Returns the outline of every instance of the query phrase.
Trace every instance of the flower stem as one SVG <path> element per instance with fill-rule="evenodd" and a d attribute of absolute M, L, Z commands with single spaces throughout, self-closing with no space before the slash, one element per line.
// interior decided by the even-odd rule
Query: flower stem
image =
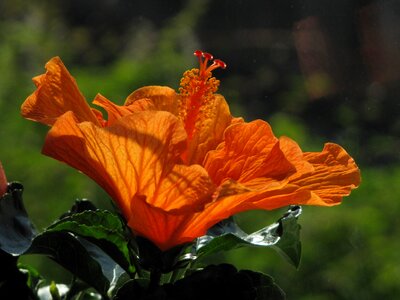
<path fill-rule="evenodd" d="M 150 277 L 149 290 L 152 290 L 159 286 L 160 282 L 161 276 L 162 275 L 160 270 L 158 269 L 153 269 L 150 274 Z"/>
<path fill-rule="evenodd" d="M 179 269 L 175 269 L 172 273 L 171 277 L 170 278 L 169 283 L 173 283 L 178 279 L 180 278 L 181 274 L 181 270 Z"/>

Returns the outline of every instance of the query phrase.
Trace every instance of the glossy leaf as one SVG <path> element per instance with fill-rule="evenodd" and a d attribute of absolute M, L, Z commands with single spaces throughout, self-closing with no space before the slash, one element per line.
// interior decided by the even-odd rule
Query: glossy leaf
<path fill-rule="evenodd" d="M 128 244 L 129 242 L 125 236 L 124 231 L 125 229 L 123 224 L 117 216 L 108 211 L 102 210 L 91 211 L 91 210 L 87 210 L 82 212 L 69 215 L 55 223 L 46 229 L 47 232 L 69 232 L 86 239 L 99 247 L 121 266 L 125 270 L 132 274 L 135 270 L 131 257 Z"/>
<path fill-rule="evenodd" d="M 89 254 L 98 262 L 99 262 L 103 273 L 110 283 L 110 287 L 109 288 L 108 293 L 110 293 L 110 289 L 113 290 L 117 284 L 120 278 L 124 274 L 126 274 L 122 268 L 109 256 L 100 248 L 94 244 L 82 238 L 77 237 L 82 245 L 86 248 Z"/>
<path fill-rule="evenodd" d="M 37 289 L 39 284 L 43 281 L 43 279 L 39 272 L 33 266 L 22 264 L 18 264 L 19 271 L 27 275 L 27 285 L 32 291 Z"/>
<path fill-rule="evenodd" d="M 300 227 L 297 223 L 297 219 L 301 212 L 300 206 L 292 206 L 282 218 L 275 223 L 250 234 L 246 234 L 235 222 L 233 218 L 226 219 L 212 227 L 205 236 L 198 238 L 192 254 L 196 258 L 216 253 L 222 251 L 230 250 L 246 246 L 261 247 L 272 247 L 287 259 L 291 263 L 297 267 L 300 260 L 300 248 L 299 233 Z"/>
<path fill-rule="evenodd" d="M 164 299 L 185 300 L 189 299 L 193 300 L 214 299 L 232 299 L 251 300 L 255 299 L 270 300 L 283 300 L 285 296 L 281 289 L 278 287 L 270 276 L 260 273 L 247 270 L 242 270 L 238 271 L 233 265 L 227 264 L 222 264 L 218 265 L 210 265 L 201 270 L 196 271 L 172 284 L 173 283 L 166 284 L 148 289 L 149 282 L 141 280 L 132 280 L 126 283 L 118 292 L 115 299 Z"/>
<path fill-rule="evenodd" d="M 126 282 L 121 286 L 120 286 L 115 295 L 113 299 L 115 300 L 136 299 L 151 299 L 155 300 L 160 299 L 165 299 L 165 293 L 161 287 L 154 289 L 150 290 L 148 289 L 149 283 L 149 279 L 145 279 L 139 278 L 141 279 L 130 280 Z"/>
<path fill-rule="evenodd" d="M 299 267 L 301 256 L 301 251 L 300 232 L 301 226 L 297 222 L 297 218 L 301 213 L 301 208 L 297 206 L 289 210 L 286 215 L 281 218 L 279 221 L 280 230 L 282 233 L 281 237 L 278 242 L 271 247 L 275 250 L 290 263 L 297 268 Z"/>
<path fill-rule="evenodd" d="M 18 257 L 12 256 L 11 254 L 7 253 L 0 249 L 0 299 L 34 299 L 33 294 L 28 283 L 28 275 L 24 272 L 18 269 L 17 264 Z"/>
<path fill-rule="evenodd" d="M 145 270 L 158 270 L 164 273 L 168 273 L 180 267 L 184 267 L 184 262 L 180 260 L 184 251 L 187 248 L 188 244 L 183 244 L 172 248 L 166 251 L 160 250 L 155 244 L 143 237 L 137 236 L 135 240 L 137 244 L 140 258 L 140 266 Z"/>
<path fill-rule="evenodd" d="M 101 299 L 101 295 L 97 293 L 93 292 L 93 290 L 89 285 L 78 278 L 77 277 L 73 277 L 73 279 L 70 285 L 68 286 L 69 288 L 68 292 L 63 299 L 64 300 L 76 300 L 85 299 L 87 298 L 85 296 L 89 293 L 94 295 L 95 297 L 97 294 L 98 298 L 96 299 Z M 90 296 L 89 299 L 91 299 Z"/>
<path fill-rule="evenodd" d="M 22 197 L 23 189 L 22 183 L 13 182 L 8 187 L 7 193 L 0 198 L 0 249 L 14 256 L 18 256 L 24 253 L 29 247 L 36 232 L 33 225 L 30 220 L 24 206 Z"/>
<path fill-rule="evenodd" d="M 276 300 L 285 299 L 285 294 L 281 288 L 276 284 L 271 276 L 262 273 L 249 270 L 242 270 L 238 272 L 244 274 L 250 278 L 252 285 L 256 291 L 256 300 Z"/>
<path fill-rule="evenodd" d="M 131 277 L 125 272 L 124 273 L 120 275 L 118 279 L 110 284 L 110 288 L 108 294 L 112 296 L 111 297 L 113 300 L 119 292 L 121 288 L 127 284 L 127 283 L 132 281 Z"/>
<path fill-rule="evenodd" d="M 79 213 L 86 211 L 93 211 L 97 210 L 97 208 L 90 200 L 86 199 L 77 199 L 71 209 L 62 215 L 60 219 L 70 216 L 74 214 Z"/>
<path fill-rule="evenodd" d="M 76 276 L 94 288 L 103 295 L 107 293 L 110 283 L 104 274 L 100 263 L 93 258 L 85 247 L 80 243 L 76 237 L 69 233 L 65 232 L 45 232 L 36 236 L 26 254 L 39 254 L 48 256 Z"/>

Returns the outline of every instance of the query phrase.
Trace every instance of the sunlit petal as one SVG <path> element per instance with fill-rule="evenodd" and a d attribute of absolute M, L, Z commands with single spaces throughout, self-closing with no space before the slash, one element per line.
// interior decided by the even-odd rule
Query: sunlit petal
<path fill-rule="evenodd" d="M 173 115 L 166 112 L 146 111 L 132 114 L 120 119 L 112 126 L 104 128 L 96 126 L 89 122 L 78 123 L 72 112 L 67 113 L 58 120 L 49 132 L 43 149 L 43 153 L 64 162 L 88 175 L 106 190 L 117 203 L 125 215 L 129 216 L 131 200 L 135 194 L 145 195 L 150 199 L 154 198 L 165 178 L 172 180 L 169 176 L 174 169 L 175 164 L 180 160 L 180 153 L 184 150 L 186 134 L 177 119 Z M 179 208 L 178 203 L 170 206 L 170 208 Z M 156 199 L 152 205 L 157 205 Z M 186 205 L 182 201 L 180 205 Z M 162 201 L 161 206 L 166 204 Z"/>
<path fill-rule="evenodd" d="M 104 108 L 107 112 L 108 116 L 107 127 L 113 124 L 120 118 L 129 115 L 135 112 L 147 110 L 155 110 L 153 102 L 149 99 L 141 99 L 129 105 L 125 105 L 121 106 L 116 104 L 112 102 L 102 95 L 98 93 L 92 103 Z"/>
<path fill-rule="evenodd" d="M 188 164 L 202 163 L 206 154 L 209 150 L 213 149 L 222 141 L 223 133 L 227 126 L 231 124 L 232 118 L 230 113 L 228 104 L 222 95 L 214 94 L 203 101 L 199 110 L 191 120 L 189 111 L 192 109 L 188 99 L 176 93 L 173 89 L 163 86 L 147 86 L 139 89 L 130 94 L 126 100 L 125 105 L 130 105 L 142 99 L 150 99 L 154 104 L 154 109 L 168 111 L 179 117 L 186 126 L 186 129 L 189 135 L 188 142 L 188 150 L 182 155 Z"/>
<path fill-rule="evenodd" d="M 296 191 L 296 188 L 283 182 L 280 183 L 275 181 L 268 184 L 261 190 L 247 191 L 243 190 L 240 194 L 227 195 L 207 205 L 204 210 L 193 215 L 191 220 L 186 223 L 186 227 L 182 235 L 186 236 L 191 234 L 199 236 L 204 235 L 206 230 L 220 221 L 240 212 L 257 209 L 268 209 L 270 210 L 296 203 L 299 199 L 308 198 L 310 193 L 307 191 Z M 261 206 L 259 202 L 264 200 L 268 203 L 261 203 Z"/>
<path fill-rule="evenodd" d="M 336 144 L 330 143 L 326 143 L 322 152 L 308 152 L 304 153 L 304 157 L 314 168 L 313 172 L 298 173 L 293 175 L 290 179 L 290 183 L 297 185 L 302 190 L 307 189 L 313 192 L 312 196 L 306 204 L 319 205 L 332 205 L 339 204 L 344 196 L 349 195 L 352 189 L 358 187 L 361 181 L 360 171 L 353 159 L 343 148 Z"/>
<path fill-rule="evenodd" d="M 146 86 L 136 90 L 129 95 L 126 100 L 124 105 L 128 106 L 132 104 L 141 99 L 150 99 L 154 105 L 154 109 L 162 111 L 167 111 L 177 116 L 178 114 L 178 99 L 180 96 L 172 89 L 168 87 L 164 86 Z"/>
<path fill-rule="evenodd" d="M 159 207 L 166 211 L 189 209 L 189 211 L 194 211 L 201 210 L 204 204 L 211 200 L 211 196 L 214 190 L 214 186 L 207 173 L 201 166 L 197 165 L 186 166 L 184 165 L 175 165 L 171 172 L 164 178 L 155 191 L 152 198 L 148 198 L 147 201 L 151 205 Z"/>
<path fill-rule="evenodd" d="M 280 137 L 279 140 L 279 146 L 281 150 L 290 163 L 295 167 L 296 171 L 297 174 L 301 173 L 308 173 L 314 171 L 314 168 L 312 164 L 307 161 L 304 157 L 303 151 L 301 149 L 297 143 L 291 139 L 287 137 Z"/>
<path fill-rule="evenodd" d="M 145 198 L 137 195 L 132 201 L 136 204 L 131 206 L 131 216 L 128 220 L 128 225 L 137 235 L 145 237 L 150 240 L 162 250 L 166 250 L 186 242 L 191 242 L 197 237 L 190 234 L 184 237 L 181 233 L 186 227 L 185 223 L 192 214 L 185 213 L 179 214 L 168 212 L 153 206 L 146 202 Z"/>
<path fill-rule="evenodd" d="M 79 90 L 77 85 L 74 79 L 67 70 L 59 57 L 53 57 L 46 65 L 46 73 L 42 75 L 38 76 L 33 79 L 38 89 L 27 98 L 21 107 L 21 113 L 26 118 L 49 125 L 52 125 L 60 116 L 69 111 L 73 111 L 76 117 L 79 122 L 88 121 L 100 125 L 95 115 L 87 103 L 84 97 Z"/>
<path fill-rule="evenodd" d="M 230 180 L 224 182 L 219 189 L 218 199 L 207 205 L 204 210 L 194 215 L 190 221 L 186 223 L 186 230 L 181 234 L 186 235 L 193 233 L 201 235 L 207 228 L 228 217 L 240 212 L 257 209 L 271 210 L 290 205 L 315 205 L 328 206 L 339 204 L 344 196 L 349 195 L 352 189 L 356 188 L 360 183 L 360 172 L 353 159 L 339 146 L 335 144 L 326 144 L 322 152 L 315 152 L 304 153 L 304 164 L 300 159 L 297 144 L 286 138 L 282 138 L 281 143 L 284 153 L 293 155 L 292 160 L 298 171 L 282 181 L 274 180 L 266 180 L 262 178 L 255 178 L 256 184 L 243 184 Z"/>
<path fill-rule="evenodd" d="M 191 164 L 196 163 L 202 164 L 208 151 L 216 148 L 219 143 L 223 140 L 223 135 L 225 130 L 231 123 L 232 118 L 230 112 L 229 107 L 224 97 L 215 93 L 212 98 L 211 97 L 203 104 L 197 117 L 194 121 L 194 129 L 192 135 L 188 140 L 188 149 L 185 158 L 186 162 Z"/>
<path fill-rule="evenodd" d="M 266 122 L 259 120 L 248 123 L 238 123 L 229 127 L 226 131 L 224 142 L 215 150 L 209 152 L 204 165 L 206 169 L 215 183 L 219 184 L 228 178 L 244 183 L 255 178 L 263 177 L 280 179 L 290 175 L 295 170 L 293 165 L 287 160 L 280 148 L 279 140 L 274 136 L 270 127 Z"/>

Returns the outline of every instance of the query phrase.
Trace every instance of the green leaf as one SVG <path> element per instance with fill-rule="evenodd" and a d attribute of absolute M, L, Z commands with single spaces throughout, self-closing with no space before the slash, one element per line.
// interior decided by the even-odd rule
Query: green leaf
<path fill-rule="evenodd" d="M 203 269 L 192 273 L 188 276 L 182 279 L 177 281 L 172 285 L 165 285 L 164 288 L 169 299 L 250 299 L 255 299 L 280 300 L 285 298 L 283 291 L 276 285 L 270 276 L 260 273 L 247 270 L 242 270 L 238 271 L 233 265 L 227 264 L 222 264 L 218 265 L 208 265 Z"/>
<path fill-rule="evenodd" d="M 94 211 L 98 209 L 96 207 L 90 200 L 86 199 L 77 199 L 74 204 L 71 208 L 70 210 L 63 214 L 60 218 L 61 219 L 74 214 L 79 213 L 86 211 Z"/>
<path fill-rule="evenodd" d="M 89 285 L 78 278 L 77 277 L 73 277 L 73 279 L 70 285 L 64 287 L 64 285 L 60 284 L 58 284 L 62 290 L 63 288 L 64 293 L 62 296 L 62 300 L 75 300 L 94 299 L 99 300 L 104 299 L 98 292 L 94 292 L 92 287 L 89 286 Z M 47 288 L 49 288 L 48 285 Z M 67 287 L 67 289 L 64 288 Z M 110 298 L 105 298 L 108 299 Z"/>
<path fill-rule="evenodd" d="M 149 280 L 137 279 L 128 281 L 117 291 L 114 300 L 125 299 L 165 299 L 184 300 L 189 299 L 193 300 L 202 299 L 240 299 L 244 300 L 248 299 L 273 300 L 281 300 L 285 299 L 285 294 L 276 284 L 270 276 L 260 273 L 247 270 L 242 270 L 238 271 L 233 265 L 227 264 L 222 264 L 218 265 L 208 265 L 203 269 L 195 271 L 186 277 L 175 282 L 149 288 Z"/>
<path fill-rule="evenodd" d="M 193 255 L 195 259 L 204 256 L 210 255 L 222 251 L 226 251 L 246 246 L 259 247 L 271 247 L 275 250 L 296 267 L 298 267 L 301 251 L 299 236 L 300 227 L 297 223 L 297 219 L 301 212 L 300 206 L 292 206 L 282 218 L 275 223 L 253 233 L 247 234 L 238 227 L 233 218 L 226 219 L 212 227 L 205 236 L 198 238 L 194 248 Z"/>
<path fill-rule="evenodd" d="M 27 283 L 28 279 L 28 275 L 24 272 L 22 272 L 18 269 L 17 264 L 18 257 L 13 256 L 10 254 L 0 249 L 0 299 L 34 299 L 32 291 Z"/>
<path fill-rule="evenodd" d="M 165 295 L 161 287 L 153 289 L 148 288 L 150 281 L 149 279 L 143 279 L 142 278 L 138 279 L 125 281 L 123 285 L 119 287 L 115 294 L 113 298 L 114 300 L 137 299 L 155 299 L 153 300 L 161 299 L 165 299 Z M 158 296 L 161 290 L 160 298 Z M 151 296 L 147 298 L 147 296 Z"/>
<path fill-rule="evenodd" d="M 27 286 L 33 291 L 37 289 L 39 284 L 43 282 L 43 279 L 38 271 L 34 268 L 32 266 L 19 263 L 18 264 L 19 271 L 27 275 Z"/>
<path fill-rule="evenodd" d="M 110 284 L 110 288 L 108 294 L 112 296 L 111 297 L 113 300 L 118 293 L 122 286 L 123 287 L 128 282 L 132 280 L 130 276 L 126 273 L 122 273 L 118 278 L 118 279 Z"/>
<path fill-rule="evenodd" d="M 0 198 L 0 249 L 14 256 L 18 256 L 24 253 L 29 247 L 36 232 L 33 225 L 30 220 L 24 206 L 22 196 L 23 190 L 23 186 L 18 183 L 14 182 L 9 185 L 7 193 Z"/>
<path fill-rule="evenodd" d="M 256 298 L 254 299 L 261 300 L 281 300 L 285 299 L 285 294 L 281 288 L 276 284 L 271 276 L 262 273 L 249 270 L 242 270 L 238 272 L 244 274 L 251 280 L 253 288 L 256 290 Z"/>
<path fill-rule="evenodd" d="M 169 249 L 165 251 L 163 251 L 157 247 L 154 243 L 147 239 L 143 237 L 137 236 L 135 239 L 139 254 L 140 254 L 140 264 L 141 268 L 145 270 L 152 271 L 158 270 L 163 273 L 168 273 L 178 268 L 185 266 L 185 261 L 181 260 L 183 253 L 190 244 L 182 244 Z"/>
<path fill-rule="evenodd" d="M 110 285 L 109 281 L 103 273 L 101 265 L 91 256 L 87 250 L 76 237 L 69 233 L 65 232 L 43 232 L 35 237 L 29 249 L 24 253 L 29 254 L 40 254 L 45 255 L 51 258 L 73 274 L 94 288 L 103 295 L 107 295 L 106 294 Z"/>
<path fill-rule="evenodd" d="M 281 237 L 278 242 L 271 247 L 276 251 L 291 264 L 298 268 L 300 263 L 301 255 L 301 251 L 300 232 L 301 226 L 297 222 L 297 216 L 302 212 L 293 211 L 289 211 L 287 215 L 281 218 L 279 222 L 282 233 Z"/>
<path fill-rule="evenodd" d="M 119 217 L 106 210 L 98 210 L 94 211 L 88 210 L 80 213 L 76 213 L 65 217 L 47 228 L 45 232 L 69 232 L 86 239 L 100 248 L 124 269 L 129 273 L 134 273 L 135 269 L 132 261 L 132 257 L 129 248 L 129 242 L 125 235 L 125 227 L 119 218 Z"/>
<path fill-rule="evenodd" d="M 80 242 L 86 249 L 91 256 L 99 263 L 102 268 L 103 273 L 110 283 L 108 293 L 112 292 L 119 280 L 122 275 L 127 273 L 109 256 L 100 248 L 94 244 L 82 238 L 76 237 Z"/>

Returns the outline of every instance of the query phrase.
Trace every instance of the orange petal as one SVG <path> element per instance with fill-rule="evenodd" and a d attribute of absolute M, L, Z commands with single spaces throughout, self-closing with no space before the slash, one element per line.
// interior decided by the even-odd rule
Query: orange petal
<path fill-rule="evenodd" d="M 181 212 L 189 207 L 189 211 L 197 211 L 202 209 L 205 203 L 211 201 L 212 192 L 214 191 L 214 186 L 206 171 L 201 166 L 197 165 L 185 166 L 187 165 L 175 165 L 171 172 L 160 183 L 154 193 L 146 193 L 146 191 L 141 191 L 142 193 L 149 194 L 153 194 L 153 197 L 146 200 L 149 204 L 159 207 L 166 211 L 175 211 L 179 209 Z"/>
<path fill-rule="evenodd" d="M 180 234 L 183 236 L 193 235 L 201 236 L 212 226 L 224 219 L 241 212 L 258 209 L 271 210 L 295 204 L 300 205 L 333 205 L 327 201 L 328 197 L 322 200 L 318 194 L 319 190 L 312 187 L 308 188 L 307 187 L 301 188 L 296 185 L 288 183 L 284 179 L 281 183 L 277 182 L 272 182 L 262 189 L 250 191 L 243 190 L 240 194 L 227 195 L 207 205 L 203 211 L 192 215 L 191 219 L 185 223 L 185 230 Z M 330 183 L 324 182 L 329 185 L 324 187 L 331 189 Z M 338 186 L 336 192 L 344 190 Z M 335 194 L 328 195 L 335 197 L 339 195 Z M 339 197 L 342 197 L 346 194 L 342 193 Z M 322 184 L 319 188 L 323 188 Z"/>
<path fill-rule="evenodd" d="M 166 86 L 146 86 L 136 90 L 129 95 L 126 100 L 124 105 L 128 106 L 132 104 L 141 99 L 149 99 L 153 102 L 155 110 L 166 111 L 178 116 L 178 102 L 179 95 L 172 89 Z"/>
<path fill-rule="evenodd" d="M 185 149 L 186 134 L 177 118 L 168 112 L 147 111 L 134 113 L 120 119 L 111 126 L 103 128 L 96 126 L 89 122 L 78 123 L 72 112 L 65 114 L 57 121 L 49 132 L 42 153 L 64 162 L 88 175 L 107 191 L 117 203 L 125 216 L 129 219 L 131 202 L 135 194 L 142 195 L 153 200 L 152 205 L 157 205 L 156 196 L 158 192 L 168 194 L 168 184 L 163 189 L 163 180 L 172 181 L 174 177 L 170 172 L 176 172 L 174 166 L 180 159 L 180 153 Z M 183 200 L 171 205 L 169 200 L 159 206 L 167 205 L 166 209 L 176 209 L 187 204 Z M 199 207 L 196 203 L 194 210 Z M 177 185 L 183 187 L 182 182 Z"/>
<path fill-rule="evenodd" d="M 212 97 L 208 98 L 206 102 L 201 106 L 200 111 L 194 123 L 194 130 L 192 135 L 189 140 L 187 153 L 185 155 L 185 161 L 189 164 L 203 164 L 204 159 L 208 151 L 215 149 L 220 142 L 222 141 L 225 129 L 231 124 L 232 117 L 231 116 L 228 104 L 223 96 L 215 93 Z M 182 115 L 187 115 L 187 112 L 179 114 Z"/>
<path fill-rule="evenodd" d="M 244 183 L 260 177 L 279 179 L 285 178 L 294 172 L 294 166 L 288 161 L 280 148 L 280 144 L 278 140 L 273 134 L 270 126 L 266 122 L 259 120 L 248 123 L 237 123 L 226 129 L 224 142 L 220 144 L 217 149 L 208 153 L 204 165 L 214 182 L 218 185 L 227 179 L 232 179 Z"/>
<path fill-rule="evenodd" d="M 135 197 L 131 206 L 131 213 L 128 224 L 133 231 L 138 235 L 143 236 L 150 240 L 162 250 L 166 250 L 180 244 L 193 241 L 198 236 L 183 234 L 180 233 L 186 228 L 185 222 L 194 214 L 198 211 L 201 211 L 206 203 L 212 200 L 213 186 L 205 170 L 196 164 L 189 167 L 182 165 L 175 165 L 174 169 L 166 179 L 160 185 L 159 192 L 155 194 L 154 199 L 148 199 L 144 196 L 139 195 Z"/>
<path fill-rule="evenodd" d="M 352 189 L 358 187 L 361 181 L 360 172 L 352 157 L 339 145 L 331 143 L 326 143 L 322 152 L 310 152 L 304 153 L 304 157 L 313 167 L 315 171 L 295 174 L 290 178 L 290 183 L 298 186 L 302 190 L 306 189 L 312 191 L 312 198 L 309 199 L 306 204 L 327 206 L 339 204 L 344 196 L 349 195 Z"/>
<path fill-rule="evenodd" d="M 191 120 L 195 129 L 189 138 L 188 148 L 183 156 L 187 164 L 202 164 L 205 156 L 208 151 L 215 148 L 222 140 L 224 130 L 231 122 L 232 118 L 229 110 L 229 106 L 223 96 L 214 93 L 202 106 L 200 111 L 195 120 Z M 125 105 L 129 105 L 141 99 L 150 99 L 154 104 L 156 110 L 163 110 L 168 111 L 179 117 L 185 124 L 188 113 L 189 106 L 185 105 L 183 97 L 179 95 L 171 88 L 164 86 L 146 86 L 135 91 L 127 97 Z M 238 117 L 237 122 L 241 121 Z"/>
<path fill-rule="evenodd" d="M 180 234 L 184 236 L 191 234 L 200 236 L 211 226 L 224 219 L 237 213 L 253 209 L 263 209 L 270 210 L 294 204 L 301 205 L 319 205 L 328 206 L 339 204 L 343 197 L 349 195 L 352 189 L 356 188 L 360 183 L 360 172 L 353 159 L 337 144 L 326 144 L 322 152 L 310 153 L 304 153 L 303 157 L 307 162 L 302 164 L 298 156 L 297 144 L 286 138 L 282 138 L 281 143 L 284 152 L 293 154 L 292 160 L 296 166 L 297 172 L 281 181 L 262 181 L 263 185 L 241 185 L 237 183 L 226 181 L 219 189 L 219 198 L 207 205 L 204 210 L 193 215 L 191 219 L 185 223 L 185 231 Z"/>
<path fill-rule="evenodd" d="M 220 221 L 240 212 L 247 211 L 253 209 L 274 209 L 296 203 L 300 199 L 306 198 L 310 193 L 306 191 L 296 191 L 296 188 L 285 183 L 280 183 L 275 182 L 268 185 L 262 190 L 247 192 L 240 194 L 223 197 L 207 205 L 203 211 L 192 215 L 192 218 L 186 222 L 184 231 L 180 234 L 183 236 L 190 236 L 188 235 L 201 236 L 212 226 Z M 261 206 L 257 203 L 267 199 L 268 201 Z"/>
<path fill-rule="evenodd" d="M 282 187 L 271 185 L 266 189 L 245 193 L 232 197 L 232 201 L 236 203 L 242 202 L 243 203 L 234 207 L 238 211 L 252 209 L 265 209 L 269 210 L 293 204 L 302 205 L 316 205 L 329 206 L 339 204 L 344 196 L 349 195 L 352 189 L 356 188 L 360 183 L 360 173 L 358 168 L 354 161 L 343 148 L 335 144 L 327 143 L 322 152 L 312 152 L 304 153 L 303 157 L 313 167 L 311 168 L 306 164 L 299 168 L 300 163 L 297 164 L 298 171 L 282 182 Z"/>
<path fill-rule="evenodd" d="M 112 102 L 102 95 L 98 93 L 92 103 L 104 108 L 107 112 L 108 116 L 107 126 L 114 124 L 116 120 L 127 115 L 131 114 L 135 112 L 147 110 L 154 110 L 154 105 L 150 99 L 141 99 L 129 105 L 125 106 L 120 106 Z"/>
<path fill-rule="evenodd" d="M 76 117 L 79 122 L 89 121 L 95 124 L 100 125 L 96 117 L 91 110 L 84 97 L 80 92 L 75 81 L 66 68 L 59 57 L 53 57 L 46 65 L 47 70 L 45 74 L 35 77 L 33 80 L 37 87 L 37 90 L 27 98 L 21 107 L 21 113 L 25 118 L 46 124 L 51 125 L 62 115 L 68 111 L 73 111 Z"/>
<path fill-rule="evenodd" d="M 133 231 L 137 235 L 145 237 L 150 240 L 162 250 L 167 250 L 177 245 L 193 241 L 197 236 L 192 235 L 190 234 L 185 236 L 180 233 L 184 230 L 186 226 L 185 224 L 192 215 L 187 213 L 179 214 L 170 213 L 158 208 L 152 206 L 142 197 L 138 196 L 134 198 L 134 205 L 131 206 L 131 218 L 128 219 L 128 225 Z"/>
<path fill-rule="evenodd" d="M 301 149 L 297 143 L 291 139 L 287 137 L 280 137 L 279 140 L 280 148 L 285 155 L 285 156 L 295 168 L 296 169 L 296 173 L 305 173 L 314 171 L 314 168 L 311 163 L 308 162 L 304 157 L 303 153 Z"/>
<path fill-rule="evenodd" d="M 103 114 L 102 112 L 96 109 L 92 108 L 91 107 L 92 112 L 96 117 L 101 127 L 103 127 L 107 126 L 108 121 L 104 119 Z"/>

